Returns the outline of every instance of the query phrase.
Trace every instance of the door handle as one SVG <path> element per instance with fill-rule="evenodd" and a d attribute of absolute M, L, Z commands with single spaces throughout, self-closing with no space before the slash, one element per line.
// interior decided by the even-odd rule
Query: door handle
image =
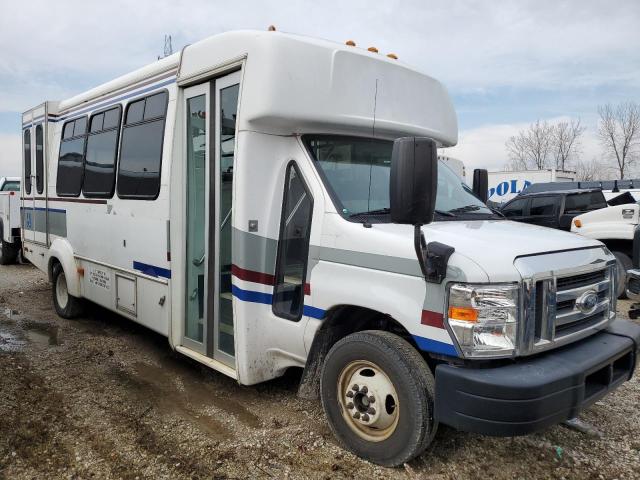
<path fill-rule="evenodd" d="M 206 254 L 207 253 L 203 253 L 202 257 L 198 260 L 199 259 L 193 259 L 192 262 L 194 266 L 200 266 L 204 261 Z"/>

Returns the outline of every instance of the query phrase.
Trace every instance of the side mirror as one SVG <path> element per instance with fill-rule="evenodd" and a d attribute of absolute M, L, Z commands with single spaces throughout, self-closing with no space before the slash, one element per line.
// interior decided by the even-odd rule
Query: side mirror
<path fill-rule="evenodd" d="M 488 199 L 488 173 L 486 169 L 475 169 L 473 177 L 473 186 L 472 188 L 474 193 L 482 202 L 486 204 Z"/>
<path fill-rule="evenodd" d="M 422 225 L 431 223 L 434 217 L 436 198 L 438 170 L 437 148 L 436 143 L 432 139 L 421 137 L 405 137 L 395 140 L 392 153 L 390 179 L 390 212 L 392 222 L 401 224 Z"/>

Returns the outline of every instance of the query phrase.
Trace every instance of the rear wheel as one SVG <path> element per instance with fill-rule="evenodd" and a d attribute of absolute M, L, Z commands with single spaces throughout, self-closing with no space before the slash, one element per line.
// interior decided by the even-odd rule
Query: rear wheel
<path fill-rule="evenodd" d="M 612 252 L 616 259 L 617 267 L 617 290 L 618 298 L 623 299 L 627 298 L 626 295 L 626 280 L 627 276 L 626 271 L 633 268 L 633 264 L 631 258 L 626 254 L 617 250 Z"/>
<path fill-rule="evenodd" d="M 425 361 L 411 344 L 396 335 L 382 331 L 365 331 L 352 334 L 339 341 L 331 348 L 325 360 L 321 377 L 321 394 L 323 406 L 330 426 L 334 434 L 345 447 L 361 457 L 384 466 L 398 466 L 421 454 L 431 442 L 437 428 L 433 415 L 433 403 L 435 384 L 434 378 Z"/>
<path fill-rule="evenodd" d="M 62 265 L 58 263 L 53 266 L 53 284 L 52 288 L 53 300 L 56 312 L 60 317 L 68 319 L 76 318 L 82 311 L 82 303 L 80 299 L 69 294 L 66 277 Z"/>
<path fill-rule="evenodd" d="M 4 240 L 4 233 L 3 228 L 0 224 L 0 265 L 7 265 L 15 263 L 18 255 L 19 250 L 17 246 Z"/>

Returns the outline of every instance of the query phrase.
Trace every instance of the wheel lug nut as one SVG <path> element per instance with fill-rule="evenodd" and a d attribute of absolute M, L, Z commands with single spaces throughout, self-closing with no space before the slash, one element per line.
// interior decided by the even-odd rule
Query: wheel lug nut
<path fill-rule="evenodd" d="M 362 420 L 366 422 L 369 421 L 369 417 L 366 413 L 362 415 Z"/>
<path fill-rule="evenodd" d="M 363 386 L 360 390 L 361 393 L 366 394 L 368 392 L 368 388 L 365 386 Z"/>
<path fill-rule="evenodd" d="M 353 415 L 353 418 L 358 419 L 360 418 L 360 412 L 356 411 Z"/>
<path fill-rule="evenodd" d="M 354 395 L 355 394 L 351 391 L 348 391 L 346 394 L 347 397 L 352 398 Z"/>
<path fill-rule="evenodd" d="M 375 415 L 376 411 L 374 408 L 370 407 L 367 411 L 369 414 L 374 415 Z"/>
<path fill-rule="evenodd" d="M 354 404 L 352 402 L 348 402 L 350 403 L 346 403 L 348 404 L 346 405 L 348 409 L 352 409 L 354 408 Z"/>
<path fill-rule="evenodd" d="M 373 395 L 368 397 L 369 403 L 371 404 L 375 403 L 375 397 Z"/>
<path fill-rule="evenodd" d="M 355 383 L 352 387 L 352 390 L 355 391 L 359 391 L 359 386 L 356 384 Z"/>

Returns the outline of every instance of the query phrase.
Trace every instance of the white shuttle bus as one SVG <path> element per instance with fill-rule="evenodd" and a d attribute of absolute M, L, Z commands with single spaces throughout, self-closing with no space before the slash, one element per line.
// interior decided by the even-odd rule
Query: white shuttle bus
<path fill-rule="evenodd" d="M 615 259 L 600 242 L 567 233 L 505 220 L 488 209 L 450 169 L 437 161 L 437 149 L 457 142 L 457 119 L 447 92 L 439 82 L 394 58 L 352 46 L 275 32 L 223 33 L 186 47 L 182 51 L 67 100 L 47 101 L 23 114 L 24 159 L 21 204 L 25 257 L 50 276 L 56 313 L 67 319 L 79 314 L 83 300 L 94 302 L 166 336 L 173 349 L 248 386 L 274 378 L 292 367 L 303 368 L 300 395 L 321 400 L 333 432 L 346 448 L 382 466 L 400 465 L 426 450 L 440 422 L 458 429 L 492 435 L 522 435 L 569 419 L 631 377 L 636 361 L 640 327 L 615 318 Z"/>

